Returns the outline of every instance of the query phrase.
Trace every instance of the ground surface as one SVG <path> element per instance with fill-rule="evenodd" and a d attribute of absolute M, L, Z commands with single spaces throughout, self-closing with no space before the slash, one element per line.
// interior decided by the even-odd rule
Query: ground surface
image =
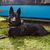
<path fill-rule="evenodd" d="M 43 36 L 36 36 L 38 37 L 34 36 L 27 36 L 21 37 L 17 37 L 13 39 L 14 38 L 10 38 L 8 37 L 4 39 L 0 39 L 0 50 L 50 50 L 50 35 L 47 35 Z M 3 22 L 0 22 L 0 35 L 4 35 L 7 34 L 8 30 L 7 27 L 8 27 L 7 23 Z M 46 29 L 46 30 L 50 31 L 49 25 L 48 27 L 47 25 L 47 29 L 46 26 L 44 26 Z"/>

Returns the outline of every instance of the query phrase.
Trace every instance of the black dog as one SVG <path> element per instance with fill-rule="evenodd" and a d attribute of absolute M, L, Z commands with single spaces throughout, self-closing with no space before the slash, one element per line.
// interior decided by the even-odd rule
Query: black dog
<path fill-rule="evenodd" d="M 9 22 L 9 31 L 8 35 L 11 37 L 21 36 L 30 35 L 45 35 L 49 33 L 43 28 L 44 27 L 40 24 L 36 24 L 26 23 L 23 22 L 22 24 L 21 21 L 20 17 L 21 11 L 20 7 L 15 14 L 12 7 L 11 6 L 9 13 L 10 13 Z"/>

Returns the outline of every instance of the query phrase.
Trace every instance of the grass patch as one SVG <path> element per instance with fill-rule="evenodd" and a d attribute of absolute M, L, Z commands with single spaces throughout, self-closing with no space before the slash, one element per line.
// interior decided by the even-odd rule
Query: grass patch
<path fill-rule="evenodd" d="M 8 39 L 10 38 L 8 38 L 0 40 L 0 50 L 50 50 L 50 35 L 46 35 L 48 36 L 38 37 L 28 36 L 22 37 L 18 37 L 14 39 L 12 38 Z"/>
<path fill-rule="evenodd" d="M 8 27 L 8 23 L 6 22 L 4 22 L 0 21 L 0 29 L 3 28 L 3 29 Z"/>
<path fill-rule="evenodd" d="M 0 29 L 0 35 L 3 35 L 8 33 L 8 29 Z"/>
<path fill-rule="evenodd" d="M 3 17 L 0 17 L 0 21 L 3 21 L 7 19 Z"/>

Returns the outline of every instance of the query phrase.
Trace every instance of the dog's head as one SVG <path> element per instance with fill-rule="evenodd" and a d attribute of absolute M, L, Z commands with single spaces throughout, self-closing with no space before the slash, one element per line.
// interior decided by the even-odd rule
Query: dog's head
<path fill-rule="evenodd" d="M 14 22 L 19 23 L 21 22 L 20 16 L 21 12 L 21 9 L 19 7 L 16 12 L 14 12 L 13 7 L 10 7 L 9 13 L 10 17 L 8 18 L 10 18 L 10 22 L 16 21 Z"/>

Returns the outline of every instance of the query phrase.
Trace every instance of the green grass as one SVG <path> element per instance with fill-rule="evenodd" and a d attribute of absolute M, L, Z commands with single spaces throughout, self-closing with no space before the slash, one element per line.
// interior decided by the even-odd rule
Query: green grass
<path fill-rule="evenodd" d="M 49 35 L 42 37 L 38 37 L 28 36 L 22 37 L 18 37 L 14 39 L 12 38 L 8 38 L 0 40 L 0 50 L 50 50 L 50 35 Z"/>
<path fill-rule="evenodd" d="M 17 37 L 13 39 L 14 38 L 10 38 L 0 39 L 0 50 L 50 50 L 50 35 L 46 35 L 44 36 L 36 36 L 38 37 L 34 36 L 29 36 Z M 0 35 L 3 35 L 8 33 L 8 28 L 7 30 L 8 25 L 7 22 L 0 22 L 0 28 L 3 28 L 1 29 L 0 30 Z M 44 26 L 49 32 L 50 30 L 48 26 L 47 28 Z M 49 29 L 49 30 L 48 30 L 48 29 Z"/>
<path fill-rule="evenodd" d="M 0 20 L 0 36 L 2 34 L 6 34 L 8 31 L 7 26 L 8 28 L 8 24 L 5 22 L 1 22 Z"/>

